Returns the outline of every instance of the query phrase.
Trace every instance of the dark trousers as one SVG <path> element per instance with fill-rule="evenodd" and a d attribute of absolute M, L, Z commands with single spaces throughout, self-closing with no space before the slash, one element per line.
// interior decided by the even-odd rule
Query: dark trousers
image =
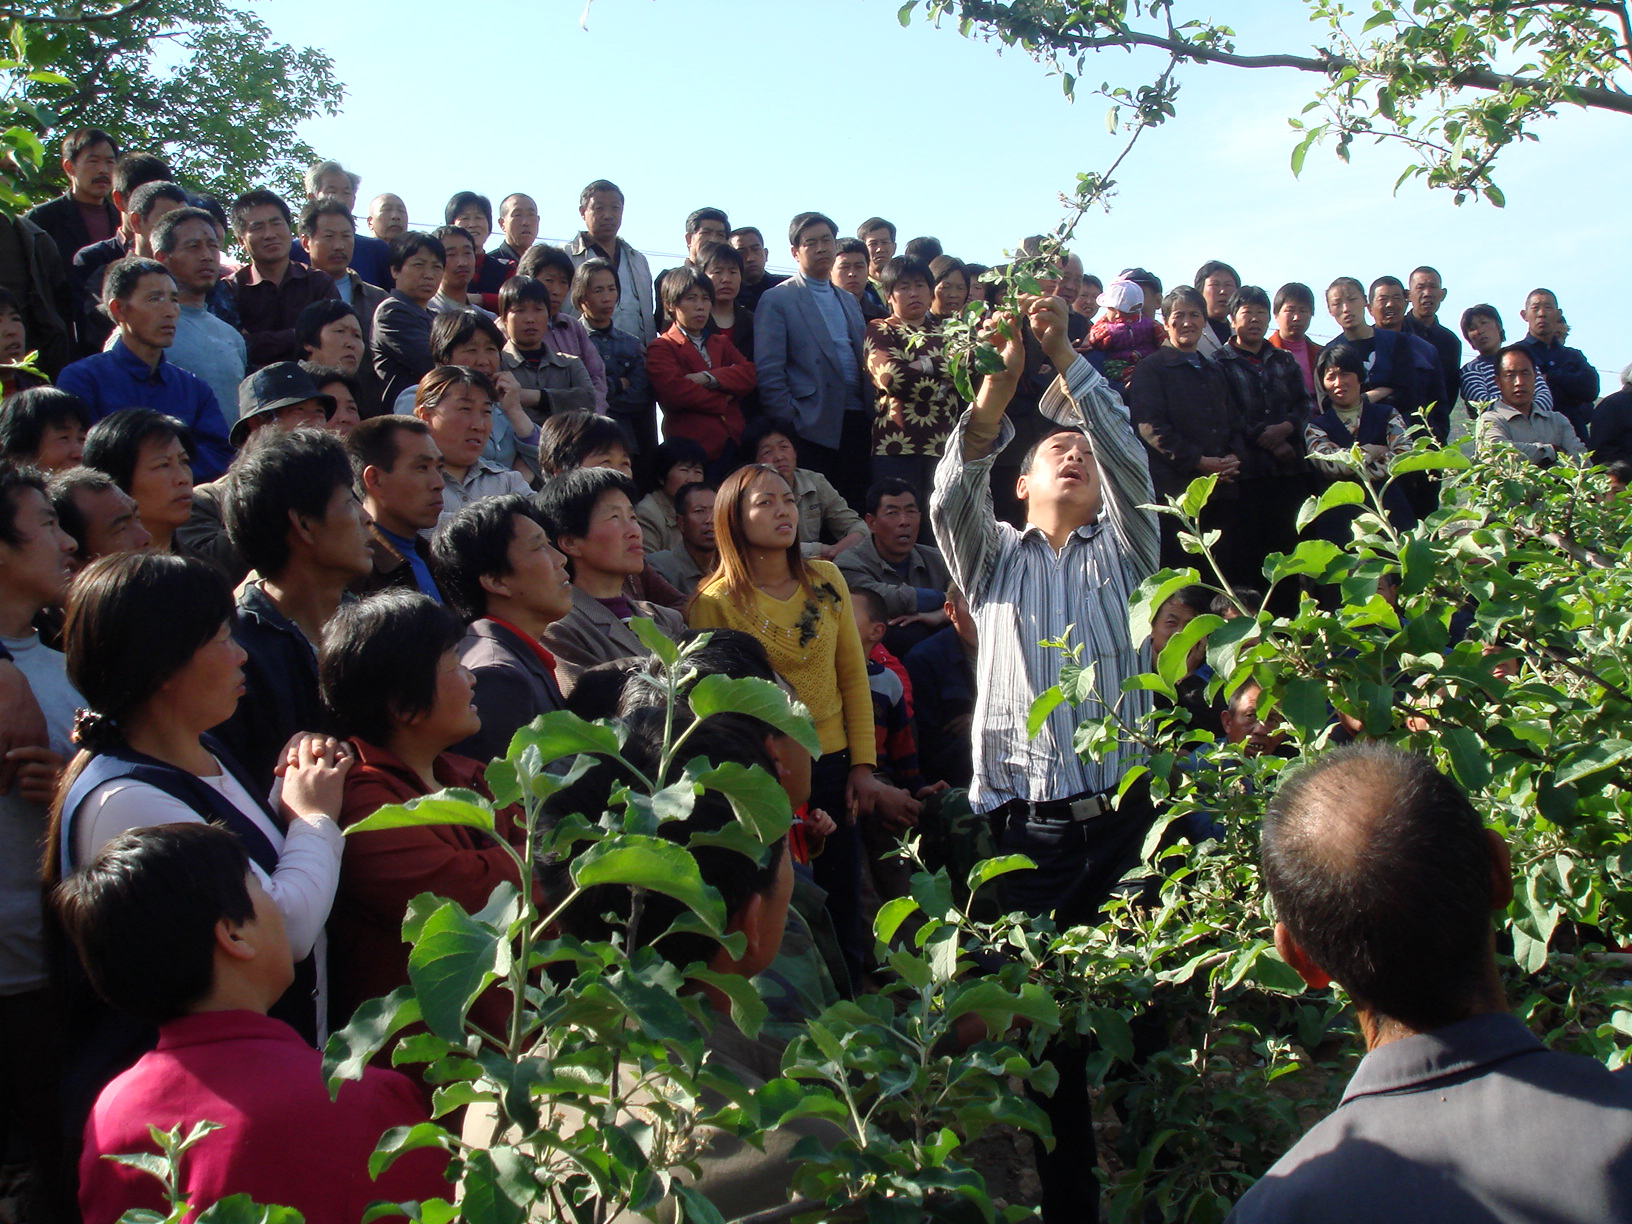
<path fill-rule="evenodd" d="M 50 992 L 43 989 L 0 997 L 0 1131 L 26 1140 L 33 1175 L 27 1196 L 25 1214 L 30 1223 L 76 1220 L 74 1169 L 64 1148 L 59 1105 L 61 1065 L 61 1021 Z"/>
<path fill-rule="evenodd" d="M 861 923 L 862 845 L 859 827 L 848 817 L 846 791 L 851 762 L 848 751 L 823 754 L 815 763 L 812 770 L 810 807 L 825 811 L 835 822 L 838 828 L 828 837 L 820 854 L 811 861 L 814 881 L 828 893 L 828 910 L 853 983 L 861 983 L 868 949 Z"/>
<path fill-rule="evenodd" d="M 841 437 L 837 448 L 828 447 L 801 437 L 797 441 L 799 465 L 824 475 L 844 500 L 859 513 L 865 502 L 866 492 L 872 480 L 872 446 L 871 435 L 872 413 L 864 410 L 848 410 L 843 413 Z"/>
<path fill-rule="evenodd" d="M 1052 912 L 1060 928 L 1093 921 L 1120 877 L 1137 862 L 1143 840 L 1156 815 L 1147 794 L 1133 787 L 1120 809 L 1088 822 L 1010 818 L 1000 834 L 1000 852 L 1027 854 L 1037 865 L 1036 869 L 1010 873 L 999 880 L 1006 908 L 1040 916 Z M 1049 1117 L 1056 1142 L 1051 1153 L 1040 1142 L 1033 1145 L 1042 1189 L 1041 1219 L 1047 1224 L 1095 1222 L 1099 1219 L 1099 1184 L 1096 1177 L 1097 1157 L 1086 1061 L 1091 1049 L 1083 1037 L 1063 1036 L 1050 1043 L 1046 1053 L 1060 1075 L 1053 1095 L 1030 1094 Z"/>

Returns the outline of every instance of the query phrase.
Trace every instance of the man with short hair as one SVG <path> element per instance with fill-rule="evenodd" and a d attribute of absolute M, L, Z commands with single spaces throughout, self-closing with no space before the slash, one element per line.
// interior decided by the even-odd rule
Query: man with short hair
<path fill-rule="evenodd" d="M 483 295 L 472 292 L 472 282 L 475 274 L 477 251 L 473 236 L 461 227 L 450 225 L 432 230 L 432 236 L 442 243 L 444 254 L 443 272 L 438 292 L 426 306 L 434 314 L 463 310 L 477 310 L 491 318 L 492 314 L 475 304 Z"/>
<path fill-rule="evenodd" d="M 1555 294 L 1549 289 L 1539 288 L 1531 291 L 1521 315 L 1528 327 L 1528 334 L 1517 343 L 1530 350 L 1538 377 L 1545 379 L 1552 393 L 1554 410 L 1567 417 L 1582 443 L 1588 440 L 1591 412 L 1600 392 L 1600 375 L 1581 351 L 1565 345 L 1563 319 Z"/>
<path fill-rule="evenodd" d="M 1407 296 L 1405 286 L 1397 277 L 1386 275 L 1374 279 L 1369 289 L 1368 308 L 1372 315 L 1375 327 L 1402 337 L 1396 351 L 1402 349 L 1411 373 L 1414 391 L 1402 392 L 1397 374 L 1393 404 L 1409 425 L 1419 410 L 1426 407 L 1429 427 L 1436 440 L 1443 445 L 1449 434 L 1450 410 L 1453 402 L 1445 399 L 1446 377 L 1437 352 L 1432 344 L 1405 328 Z M 1403 368 L 1397 359 L 1397 371 Z"/>
<path fill-rule="evenodd" d="M 1423 265 L 1412 270 L 1407 283 L 1407 294 L 1411 309 L 1404 316 L 1401 330 L 1430 344 L 1439 356 L 1444 392 L 1435 416 L 1442 415 L 1448 431 L 1450 413 L 1458 397 L 1461 362 L 1461 342 L 1456 334 L 1439 322 L 1438 313 L 1447 293 L 1439 273 L 1434 267 Z"/>
<path fill-rule="evenodd" d="M 179 185 L 164 179 L 147 180 L 115 195 L 121 210 L 121 227 L 112 237 L 83 248 L 71 256 L 70 276 L 81 310 L 78 327 L 80 350 L 83 356 L 105 345 L 111 331 L 104 316 L 97 308 L 101 295 L 102 280 L 110 264 L 131 254 L 152 259 L 151 228 L 165 213 L 187 206 L 189 198 Z"/>
<path fill-rule="evenodd" d="M 298 245 L 312 268 L 327 274 L 334 283 L 340 300 L 353 307 L 361 318 L 371 320 L 379 304 L 386 296 L 387 290 L 354 266 L 366 237 L 356 235 L 355 221 L 348 205 L 344 201 L 324 196 L 307 202 L 300 215 Z M 391 285 L 388 244 L 382 260 L 384 267 L 382 278 L 387 286 Z"/>
<path fill-rule="evenodd" d="M 1508 1008 L 1496 959 L 1494 915 L 1506 909 L 1515 891 L 1508 847 L 1483 821 L 1463 791 L 1423 756 L 1380 743 L 1334 750 L 1282 780 L 1262 823 L 1262 876 L 1276 913 L 1275 944 L 1280 955 L 1315 991 L 1340 983 L 1354 1007 L 1367 1051 L 1335 1111 L 1312 1128 L 1242 1199 L 1230 1219 L 1238 1224 L 1299 1221 L 1348 1222 L 1547 1221 L 1557 1224 L 1594 1224 L 1621 1216 L 1632 1197 L 1632 1080 L 1590 1059 L 1550 1052 Z"/>
<path fill-rule="evenodd" d="M 867 247 L 860 239 L 846 238 L 838 242 L 830 281 L 835 287 L 856 297 L 865 321 L 889 317 L 889 312 L 868 277 L 869 259 Z"/>
<path fill-rule="evenodd" d="M 1424 377 L 1416 357 L 1416 351 L 1401 332 L 1367 323 L 1368 293 L 1359 281 L 1351 277 L 1338 277 L 1327 287 L 1326 300 L 1329 312 L 1342 331 L 1341 341 L 1356 351 L 1365 363 L 1367 374 L 1363 384 L 1367 403 L 1389 402 L 1409 424 L 1415 412 L 1436 393 L 1441 381 Z M 1385 292 L 1381 307 L 1384 318 L 1388 318 L 1391 293 Z M 1403 292 L 1400 313 L 1403 317 Z M 1373 287 L 1382 285 L 1382 277 Z"/>
<path fill-rule="evenodd" d="M 515 732 L 541 714 L 564 708 L 553 657 L 540 642 L 547 628 L 572 610 L 572 588 L 563 557 L 551 542 L 539 511 L 526 496 L 499 496 L 471 503 L 441 524 L 430 545 L 437 580 L 449 606 L 469 627 L 459 648 L 460 662 L 474 675 L 472 702 L 481 718 L 481 730 L 449 750 L 484 762 L 505 756 Z"/>
<path fill-rule="evenodd" d="M 931 632 L 948 623 L 943 608 L 951 576 L 938 549 L 919 543 L 922 515 L 917 491 L 904 479 L 888 477 L 876 481 L 867 491 L 864 518 L 871 534 L 868 539 L 838 555 L 836 562 L 852 590 L 871 589 L 881 600 L 890 629 L 884 641 L 891 653 L 901 658 Z"/>
<path fill-rule="evenodd" d="M 430 333 L 435 314 L 428 305 L 440 290 L 446 256 L 442 242 L 429 234 L 409 230 L 392 240 L 390 261 L 394 287 L 374 313 L 369 351 L 373 366 L 381 385 L 381 402 L 389 409 L 403 390 L 417 384 L 435 365 L 430 352 Z"/>
<path fill-rule="evenodd" d="M 617 276 L 619 293 L 612 320 L 614 326 L 639 338 L 643 350 L 658 333 L 654 323 L 655 300 L 652 276 L 645 255 L 618 236 L 624 212 L 625 195 L 616 184 L 604 179 L 597 179 L 586 186 L 580 194 L 579 211 L 584 227 L 566 248 L 576 268 L 589 258 L 598 257 L 608 261 Z"/>
<path fill-rule="evenodd" d="M 1230 329 L 1228 304 L 1240 287 L 1240 277 L 1233 267 L 1221 261 L 1209 260 L 1198 269 L 1193 284 L 1201 294 L 1206 304 L 1206 324 L 1197 350 L 1205 357 L 1210 357 L 1229 341 Z"/>
<path fill-rule="evenodd" d="M 505 239 L 491 254 L 516 265 L 537 240 L 540 224 L 538 207 L 532 197 L 523 193 L 513 193 L 501 200 L 498 216 L 499 227 Z"/>
<path fill-rule="evenodd" d="M 238 388 L 246 373 L 247 349 L 243 334 L 211 312 L 207 304 L 220 279 L 220 246 L 214 219 L 203 209 L 185 207 L 165 213 L 151 230 L 153 257 L 168 270 L 176 283 L 179 309 L 174 341 L 166 355 L 170 361 L 210 384 L 225 418 L 236 416 Z"/>
<path fill-rule="evenodd" d="M 294 325 L 302 309 L 312 301 L 340 296 L 332 278 L 325 272 L 303 266 L 290 259 L 292 216 L 287 204 L 276 193 L 259 188 L 239 196 L 230 208 L 234 232 L 251 261 L 233 275 L 239 314 L 248 349 L 248 367 L 251 371 L 272 362 L 297 360 L 301 355 L 295 346 Z"/>
<path fill-rule="evenodd" d="M 416 418 L 390 413 L 361 422 L 345 441 L 354 477 L 370 522 L 371 574 L 355 585 L 361 595 L 392 588 L 416 589 L 441 603 L 442 597 L 429 568 L 429 541 L 423 533 L 435 528 L 443 508 L 445 484 L 442 459 L 424 423 Z"/>
<path fill-rule="evenodd" d="M 878 313 L 869 317 L 888 317 L 889 311 L 878 284 L 885 265 L 896 254 L 897 246 L 896 240 L 897 230 L 894 224 L 880 217 L 871 217 L 858 227 L 856 237 L 864 244 L 868 260 L 868 284 L 866 292 L 866 299 Z"/>
<path fill-rule="evenodd" d="M 1557 411 L 1540 408 L 1535 402 L 1535 389 L 1538 377 L 1531 349 L 1520 343 L 1504 347 L 1498 356 L 1497 375 L 1502 397 L 1479 417 L 1476 443 L 1481 450 L 1498 444 L 1511 446 L 1539 466 L 1551 466 L 1561 454 L 1583 455 L 1585 447 L 1569 420 Z"/>
<path fill-rule="evenodd" d="M 307 205 L 326 199 L 339 202 L 352 225 L 354 244 L 347 264 L 339 272 L 353 271 L 365 282 L 383 291 L 389 284 L 389 241 L 371 234 L 356 235 L 354 214 L 361 177 L 332 160 L 323 160 L 310 165 L 304 176 Z M 291 249 L 292 257 L 301 263 L 310 259 L 310 251 L 298 239 Z M 331 273 L 338 285 L 339 277 Z"/>
<path fill-rule="evenodd" d="M 49 494 L 62 528 L 76 542 L 73 564 L 76 571 L 102 556 L 145 549 L 151 542 L 150 532 L 142 525 L 135 500 L 104 473 L 86 467 L 76 467 L 52 476 Z"/>
<path fill-rule="evenodd" d="M 69 183 L 63 195 L 31 209 L 23 216 L 52 238 L 63 263 L 68 264 L 80 249 L 113 237 L 119 231 L 121 215 L 111 198 L 114 171 L 120 152 L 116 138 L 99 129 L 81 126 L 62 138 L 60 166 Z"/>
<path fill-rule="evenodd" d="M 705 482 L 688 482 L 677 489 L 673 498 L 681 541 L 680 546 L 647 554 L 647 565 L 688 598 L 694 594 L 699 582 L 716 568 L 718 560 L 717 541 L 713 516 L 717 490 Z"/>
<path fill-rule="evenodd" d="M 143 1026 L 158 1025 L 158 1044 L 103 1089 L 86 1125 L 79 1194 L 85 1224 L 111 1224 L 132 1207 L 163 1209 L 162 1184 L 148 1172 L 106 1157 L 155 1151 L 149 1124 L 187 1134 L 200 1122 L 228 1122 L 231 1129 L 195 1144 L 182 1163 L 176 1190 L 193 1203 L 212 1203 L 235 1194 L 291 1206 L 313 1224 L 360 1220 L 372 1200 L 419 1200 L 448 1194 L 444 1152 L 408 1152 L 374 1180 L 368 1166 L 382 1130 L 428 1123 L 421 1092 L 400 1073 L 370 1066 L 330 1098 L 319 1056 L 290 1026 L 266 1014 L 296 977 L 284 920 L 235 835 L 203 822 L 158 825 L 121 834 L 56 889 L 55 909 L 92 984 L 114 1007 Z"/>
<path fill-rule="evenodd" d="M 864 359 L 865 322 L 855 296 L 835 290 L 829 279 L 837 249 L 836 225 L 822 213 L 806 212 L 795 217 L 789 227 L 790 252 L 799 264 L 799 273 L 763 295 L 755 312 L 755 359 L 762 410 L 794 431 L 803 465 L 826 476 L 849 504 L 860 504 L 869 483 L 874 390 Z"/>
<path fill-rule="evenodd" d="M 388 248 L 391 242 L 408 230 L 408 210 L 400 196 L 392 193 L 381 193 L 371 201 L 366 220 L 372 235 L 386 244 Z M 382 287 L 389 287 L 388 279 Z"/>
<path fill-rule="evenodd" d="M 196 446 L 193 468 L 195 481 L 212 480 L 224 473 L 232 455 L 225 419 L 212 389 L 201 378 L 164 359 L 175 337 L 180 306 L 176 282 L 164 265 L 148 258 L 129 257 L 110 266 L 104 279 L 103 309 L 118 328 L 118 336 L 108 350 L 76 361 L 63 370 L 57 385 L 86 401 L 94 421 L 125 408 L 146 407 L 176 418 L 189 428 Z"/>
<path fill-rule="evenodd" d="M 767 272 L 767 254 L 762 233 L 758 228 L 749 226 L 731 230 L 727 239 L 743 258 L 743 282 L 738 293 L 737 304 L 751 311 L 756 310 L 760 299 L 765 292 L 786 280 L 787 276 Z"/>
<path fill-rule="evenodd" d="M 345 598 L 348 586 L 371 572 L 373 561 L 365 517 L 353 487 L 352 472 L 342 440 L 321 428 L 260 430 L 246 443 L 225 479 L 223 510 L 228 537 L 253 577 L 239 585 L 232 635 L 247 657 L 243 665 L 245 691 L 232 717 L 212 731 L 263 788 L 270 790 L 284 745 L 299 731 L 327 725 L 318 690 L 317 653 L 324 627 Z"/>

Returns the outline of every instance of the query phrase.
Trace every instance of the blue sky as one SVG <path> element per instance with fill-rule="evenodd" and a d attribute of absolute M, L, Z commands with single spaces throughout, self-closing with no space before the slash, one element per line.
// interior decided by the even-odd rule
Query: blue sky
<path fill-rule="evenodd" d="M 1057 81 L 1024 55 L 896 17 L 897 0 L 595 0 L 582 30 L 583 0 L 548 0 L 464 9 L 417 0 L 349 6 L 326 0 L 278 0 L 257 6 L 278 39 L 325 48 L 349 91 L 344 113 L 305 126 L 312 145 L 362 174 L 364 197 L 391 189 L 404 197 L 416 222 L 435 223 L 454 190 L 526 191 L 539 201 L 545 239 L 574 234 L 578 190 L 594 177 L 618 181 L 628 197 L 624 236 L 649 252 L 679 253 L 685 213 L 704 204 L 726 208 L 734 224 L 757 224 L 786 265 L 785 222 L 807 207 L 829 212 L 846 231 L 873 213 L 895 220 L 905 237 L 929 232 L 962 258 L 995 263 L 1027 233 L 1053 228 L 1078 171 L 1103 169 L 1121 147 L 1105 130 L 1106 102 L 1087 93 L 1102 78 L 1137 85 L 1147 61 L 1105 52 L 1069 103 Z M 1515 338 L 1525 292 L 1542 283 L 1557 291 L 1576 343 L 1605 374 L 1605 391 L 1632 357 L 1632 340 L 1605 285 L 1632 266 L 1628 117 L 1571 112 L 1540 129 L 1541 141 L 1508 150 L 1498 168 L 1509 206 L 1453 205 L 1450 195 L 1409 184 L 1391 193 L 1404 160 L 1388 146 L 1357 148 L 1352 166 L 1322 148 L 1311 151 L 1300 180 L 1288 168 L 1294 140 L 1286 121 L 1309 99 L 1312 82 L 1301 74 L 1193 66 L 1184 70 L 1176 120 L 1146 135 L 1122 169 L 1112 209 L 1087 218 L 1073 246 L 1101 276 L 1140 263 L 1172 283 L 1188 281 L 1201 261 L 1221 257 L 1266 290 L 1296 279 L 1320 288 L 1338 274 L 1369 280 L 1429 262 L 1445 273 L 1447 324 L 1477 300 L 1495 303 Z M 1237 30 L 1240 50 L 1306 50 L 1319 34 L 1299 0 L 1232 0 L 1208 11 Z"/>

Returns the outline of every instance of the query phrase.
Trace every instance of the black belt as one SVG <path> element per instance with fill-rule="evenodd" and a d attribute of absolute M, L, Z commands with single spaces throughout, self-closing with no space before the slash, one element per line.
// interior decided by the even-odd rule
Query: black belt
<path fill-rule="evenodd" d="M 1023 818 L 1030 820 L 1083 823 L 1096 819 L 1115 810 L 1116 786 L 1099 791 L 1089 792 L 1066 799 L 1035 802 L 1021 799 L 1010 800 L 998 809 L 998 813 L 1008 819 Z"/>

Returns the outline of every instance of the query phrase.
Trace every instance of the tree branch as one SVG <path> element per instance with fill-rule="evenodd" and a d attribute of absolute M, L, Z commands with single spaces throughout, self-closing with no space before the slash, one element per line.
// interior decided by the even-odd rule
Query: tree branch
<path fill-rule="evenodd" d="M 118 20 L 136 15 L 155 1 L 153 0 L 131 0 L 122 6 L 115 9 L 100 12 L 61 16 L 33 13 L 17 9 L 0 8 L 0 19 L 13 19 L 27 24 L 50 25 L 82 25 L 87 23 Z"/>

